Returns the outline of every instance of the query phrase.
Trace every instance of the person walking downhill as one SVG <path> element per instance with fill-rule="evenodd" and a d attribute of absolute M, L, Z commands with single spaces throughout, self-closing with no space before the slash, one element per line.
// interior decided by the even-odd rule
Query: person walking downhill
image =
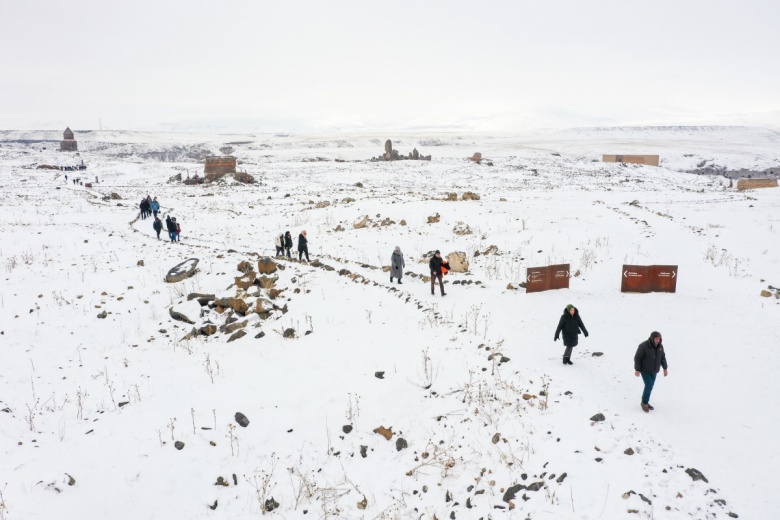
<path fill-rule="evenodd" d="M 654 386 L 656 377 L 662 367 L 665 378 L 668 374 L 668 367 L 664 349 L 660 332 L 654 331 L 651 334 L 649 339 L 639 344 L 634 360 L 635 376 L 639 378 L 640 374 L 644 383 L 644 389 L 641 402 L 641 407 L 644 412 L 648 412 L 655 409 L 649 402 L 650 396 Z"/>
<path fill-rule="evenodd" d="M 146 218 L 147 213 L 148 209 L 148 203 L 146 199 L 142 199 L 141 203 L 139 205 L 142 220 Z"/>
<path fill-rule="evenodd" d="M 429 262 L 429 267 L 431 274 L 431 294 L 435 295 L 435 283 L 438 278 L 440 288 L 441 296 L 445 296 L 443 281 L 443 272 L 449 269 L 449 265 L 447 261 L 442 258 L 439 250 L 436 250 L 433 256 Z"/>
<path fill-rule="evenodd" d="M 402 284 L 403 269 L 405 268 L 405 264 L 403 255 L 399 246 L 396 246 L 391 256 L 391 260 L 390 281 L 392 283 L 394 278 L 398 278 L 398 284 Z"/>
<path fill-rule="evenodd" d="M 307 233 L 304 229 L 299 235 L 298 239 L 298 243 L 299 261 L 301 261 L 304 254 L 305 254 L 307 263 L 311 260 L 309 260 L 308 246 Z"/>
<path fill-rule="evenodd" d="M 283 256 L 284 254 L 284 241 L 285 237 L 284 234 L 280 234 L 282 235 L 276 235 L 275 240 L 275 247 L 276 251 L 275 255 L 276 257 Z"/>
<path fill-rule="evenodd" d="M 286 256 L 291 259 L 291 250 L 293 246 L 293 240 L 291 236 L 291 232 L 289 230 L 285 232 L 284 239 L 284 245 L 286 252 Z"/>
<path fill-rule="evenodd" d="M 169 215 L 167 216 L 166 217 L 166 229 L 168 232 L 171 243 L 175 241 L 176 225 L 174 221 L 172 219 L 170 215 Z"/>
<path fill-rule="evenodd" d="M 563 342 L 566 348 L 563 357 L 563 365 L 573 365 L 571 359 L 572 350 L 578 343 L 578 336 L 581 330 L 585 337 L 588 337 L 588 332 L 581 319 L 577 308 L 570 304 L 564 309 L 563 314 L 560 319 L 554 337 L 554 341 L 558 341 L 561 334 L 563 335 Z"/>
<path fill-rule="evenodd" d="M 155 216 L 153 225 L 153 229 L 155 230 L 157 237 L 158 240 L 160 240 L 160 235 L 163 225 L 161 220 L 156 216 Z"/>
<path fill-rule="evenodd" d="M 150 205 L 150 209 L 153 213 L 153 216 L 156 218 L 160 207 L 156 197 L 149 203 Z"/>
<path fill-rule="evenodd" d="M 175 240 L 176 242 L 180 242 L 181 227 L 179 223 L 177 221 L 175 217 L 171 219 L 175 226 Z"/>

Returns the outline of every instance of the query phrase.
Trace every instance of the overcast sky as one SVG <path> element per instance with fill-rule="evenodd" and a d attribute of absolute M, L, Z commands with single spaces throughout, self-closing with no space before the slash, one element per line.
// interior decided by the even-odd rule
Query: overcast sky
<path fill-rule="evenodd" d="M 544 127 L 644 124 L 758 124 L 780 126 L 780 0 L 507 0 L 503 1 L 367 0 L 266 1 L 262 0 L 0 0 L 0 129 L 97 128 L 125 129 L 202 128 L 242 131 L 305 131 L 451 128 L 502 131 Z"/>

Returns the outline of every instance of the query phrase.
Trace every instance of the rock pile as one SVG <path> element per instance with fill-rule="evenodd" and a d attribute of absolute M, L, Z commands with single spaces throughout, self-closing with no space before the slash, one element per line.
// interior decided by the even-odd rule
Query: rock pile
<path fill-rule="evenodd" d="M 376 157 L 371 158 L 371 162 L 384 161 L 407 160 L 418 160 L 431 161 L 431 155 L 425 156 L 421 155 L 415 147 L 408 155 L 403 155 L 398 152 L 398 150 L 393 149 L 391 140 L 387 140 L 385 143 L 385 153 Z"/>

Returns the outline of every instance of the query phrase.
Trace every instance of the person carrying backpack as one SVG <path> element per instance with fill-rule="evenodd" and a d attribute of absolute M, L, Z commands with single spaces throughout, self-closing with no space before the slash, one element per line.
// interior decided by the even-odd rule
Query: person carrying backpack
<path fill-rule="evenodd" d="M 299 235 L 298 239 L 298 243 L 299 261 L 301 261 L 304 254 L 305 254 L 307 263 L 311 260 L 309 260 L 308 245 L 307 233 L 304 229 Z"/>
<path fill-rule="evenodd" d="M 156 197 L 149 203 L 150 208 L 153 213 L 154 217 L 156 218 L 160 207 Z"/>

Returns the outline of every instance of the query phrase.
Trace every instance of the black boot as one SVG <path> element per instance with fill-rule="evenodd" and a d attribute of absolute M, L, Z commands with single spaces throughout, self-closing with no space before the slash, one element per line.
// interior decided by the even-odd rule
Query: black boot
<path fill-rule="evenodd" d="M 398 283 L 398 284 L 402 284 L 402 282 L 399 278 Z"/>
<path fill-rule="evenodd" d="M 562 363 L 565 365 L 569 364 L 569 357 L 567 356 L 563 356 Z"/>
<path fill-rule="evenodd" d="M 391 284 L 393 282 L 393 278 L 391 275 L 390 280 Z"/>
<path fill-rule="evenodd" d="M 569 356 L 567 359 L 566 357 L 566 363 L 569 365 L 573 365 L 573 363 L 570 358 Z"/>

